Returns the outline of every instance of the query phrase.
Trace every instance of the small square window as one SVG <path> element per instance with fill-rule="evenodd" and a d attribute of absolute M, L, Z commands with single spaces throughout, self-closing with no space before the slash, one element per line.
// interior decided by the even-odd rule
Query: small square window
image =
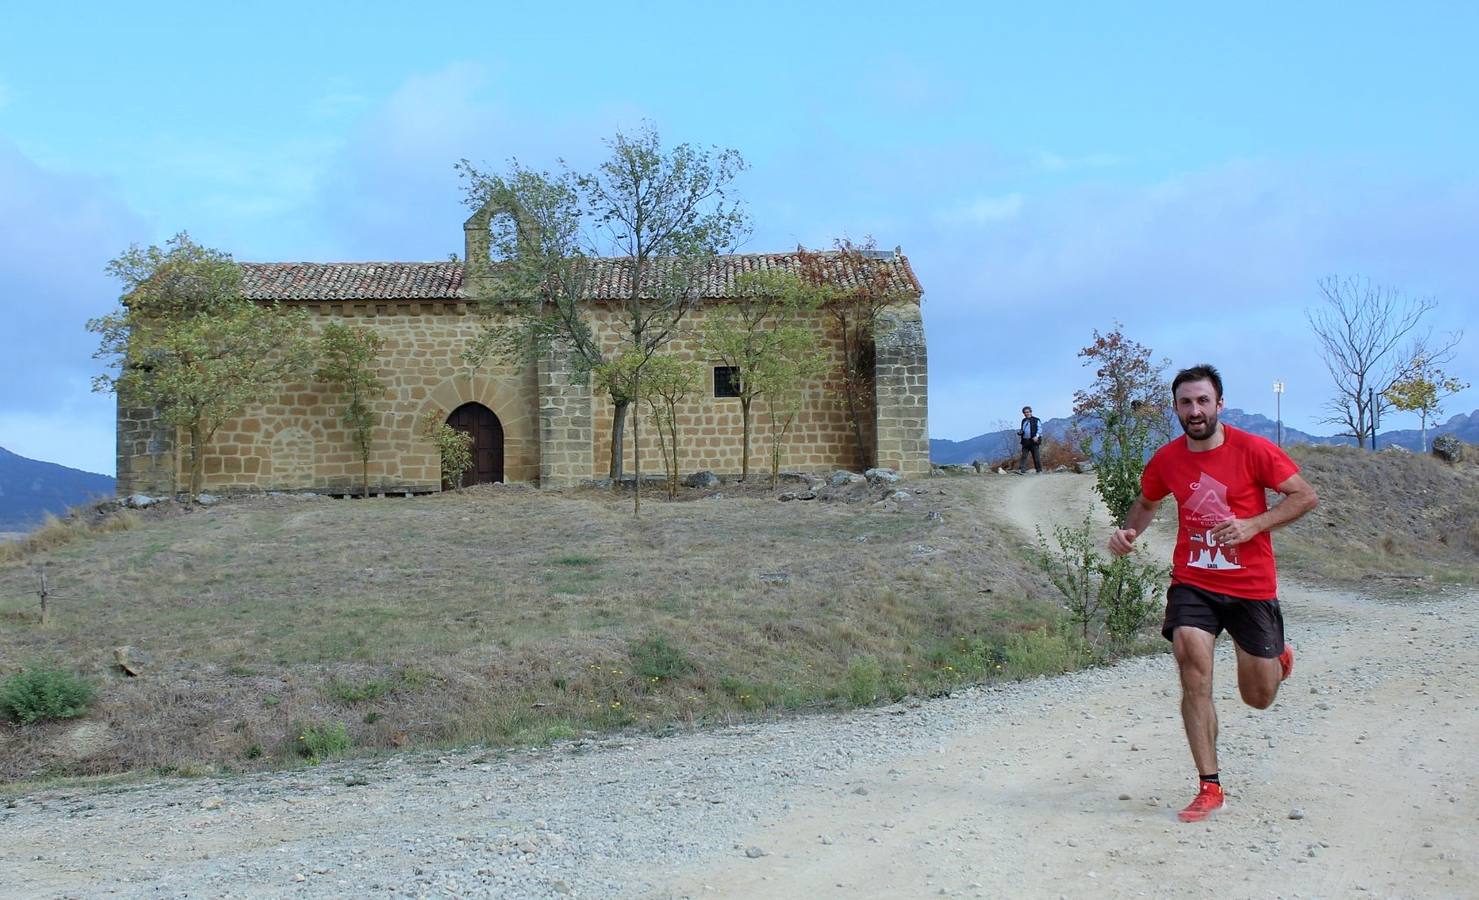
<path fill-rule="evenodd" d="M 719 398 L 735 398 L 740 396 L 740 379 L 738 367 L 730 366 L 715 366 L 714 371 L 714 397 Z"/>

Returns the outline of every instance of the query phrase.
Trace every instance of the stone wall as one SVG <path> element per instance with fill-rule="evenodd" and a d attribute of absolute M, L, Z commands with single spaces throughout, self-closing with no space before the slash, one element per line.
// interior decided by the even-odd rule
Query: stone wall
<path fill-rule="evenodd" d="M 930 473 L 927 415 L 927 357 L 920 309 L 915 303 L 890 307 L 880 316 L 875 336 L 876 465 L 894 469 L 905 476 L 922 476 Z"/>
<path fill-rule="evenodd" d="M 686 315 L 681 330 L 664 351 L 686 361 L 703 360 L 703 382 L 691 400 L 678 407 L 680 474 L 704 470 L 735 477 L 741 472 L 743 421 L 739 399 L 714 397 L 714 363 L 702 350 L 701 331 L 711 310 L 701 307 Z M 827 323 L 820 314 L 814 314 L 809 323 L 817 335 L 818 346 L 828 360 L 828 374 L 805 387 L 802 409 L 785 440 L 780 465 L 783 471 L 828 472 L 839 468 L 856 469 L 853 432 L 837 392 L 842 353 L 840 340 L 828 334 Z M 588 478 L 608 475 L 614 407 L 607 394 L 597 393 L 593 398 L 592 469 Z M 752 406 L 750 473 L 768 473 L 771 433 L 766 400 L 762 396 Z M 664 472 L 655 423 L 644 407 L 640 431 L 644 475 Z M 608 354 L 619 347 L 618 311 L 607 305 L 593 315 L 593 326 Z M 632 414 L 629 410 L 623 446 L 623 473 L 634 472 Z M 863 409 L 864 443 L 872 440 L 872 409 Z"/>
<path fill-rule="evenodd" d="M 314 328 L 333 320 L 377 330 L 385 340 L 378 375 L 389 387 L 374 406 L 378 421 L 369 466 L 371 492 L 432 491 L 440 486 L 439 460 L 433 446 L 419 435 L 419 424 L 430 414 L 442 419 L 463 402 L 478 402 L 495 412 L 503 427 L 505 480 L 560 487 L 607 475 L 613 407 L 607 396 L 574 378 L 568 355 L 551 352 L 533 366 L 492 362 L 474 374 L 459 357 L 484 323 L 465 302 L 302 302 L 314 315 Z M 210 491 L 297 489 L 340 493 L 359 490 L 360 459 L 342 415 L 346 399 L 327 384 L 306 382 L 286 385 L 271 402 L 253 406 L 218 430 L 205 454 L 203 489 Z M 870 459 L 910 475 L 928 474 L 927 369 L 923 332 L 917 303 L 890 309 L 876 334 L 877 364 L 873 406 L 863 409 L 863 439 Z M 678 409 L 680 473 L 706 469 L 732 477 L 741 471 L 742 418 L 739 399 L 714 397 L 714 362 L 704 356 L 700 334 L 710 310 L 694 310 L 665 352 L 704 362 L 702 390 Z M 783 446 L 781 469 L 814 472 L 857 468 L 852 427 L 837 392 L 842 350 L 822 315 L 810 320 L 828 364 L 828 374 L 805 387 L 802 410 Z M 188 438 L 178 438 L 149 411 L 120 404 L 118 422 L 118 492 L 166 493 L 188 484 Z M 752 408 L 751 477 L 768 473 L 771 430 L 766 400 L 759 398 Z M 643 408 L 641 438 L 644 474 L 661 475 L 663 468 L 654 421 Z M 616 311 L 611 305 L 592 304 L 593 327 L 608 352 L 619 346 Z M 624 449 L 624 472 L 634 471 L 630 413 Z M 171 444 L 181 444 L 178 472 L 171 473 Z"/>
<path fill-rule="evenodd" d="M 127 398 L 120 396 L 117 401 L 116 452 L 116 491 L 121 496 L 142 493 L 152 496 L 168 496 L 175 492 L 177 483 L 174 468 L 174 430 L 163 421 L 155 409 L 130 403 Z"/>
<path fill-rule="evenodd" d="M 368 470 L 371 492 L 432 491 L 440 487 L 440 461 L 434 446 L 419 435 L 419 423 L 430 414 L 442 419 L 463 402 L 478 402 L 495 412 L 504 428 L 504 477 L 510 481 L 536 482 L 540 476 L 538 416 L 534 367 L 491 362 L 474 375 L 459 357 L 483 323 L 467 304 L 452 302 L 298 303 L 315 314 L 314 328 L 333 320 L 376 330 L 384 339 L 378 374 L 388 390 L 373 406 L 377 418 Z M 331 385 L 310 381 L 286 385 L 271 402 L 250 406 L 243 415 L 220 426 L 204 457 L 204 490 L 219 491 L 310 489 L 333 492 L 358 491 L 362 462 L 342 416 L 346 398 Z M 162 489 L 151 459 L 140 452 L 148 419 L 134 410 L 119 410 L 119 493 Z M 182 438 L 177 484 L 188 485 L 188 438 Z"/>

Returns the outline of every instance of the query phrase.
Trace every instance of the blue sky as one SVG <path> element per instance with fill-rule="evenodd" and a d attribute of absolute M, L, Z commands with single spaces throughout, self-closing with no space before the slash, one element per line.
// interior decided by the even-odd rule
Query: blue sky
<path fill-rule="evenodd" d="M 1211 360 L 1224 370 L 1228 405 L 1273 414 L 1272 381 L 1286 381 L 1285 421 L 1314 432 L 1332 388 L 1302 318 L 1322 275 L 1358 274 L 1440 303 L 1429 323 L 1468 334 L 1453 373 L 1479 384 L 1479 173 L 1478 7 L 1459 3 L 1156 4 L 846 3 L 788 4 L 252 3 L 229 15 L 212 3 L 80 4 L 46 12 L 42 3 L 0 11 L 0 445 L 26 456 L 112 473 L 112 398 L 89 393 L 94 341 L 82 325 L 117 302 L 103 266 L 132 242 L 159 243 L 181 229 L 246 261 L 436 260 L 461 250 L 462 197 L 452 164 L 464 157 L 496 169 L 512 156 L 532 167 L 591 166 L 603 156 L 602 138 L 650 119 L 667 141 L 734 146 L 751 163 L 738 188 L 755 223 L 746 252 L 825 246 L 841 235 L 904 248 L 925 287 L 932 437 L 962 439 L 1011 423 L 1025 402 L 1047 417 L 1067 414 L 1073 391 L 1090 380 L 1075 353 L 1115 322 L 1177 366 Z M 1450 414 L 1479 408 L 1479 388 L 1449 400 Z"/>

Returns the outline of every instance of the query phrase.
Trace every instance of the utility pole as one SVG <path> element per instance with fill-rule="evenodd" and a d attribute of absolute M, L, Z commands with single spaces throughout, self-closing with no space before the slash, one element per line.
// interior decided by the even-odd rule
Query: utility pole
<path fill-rule="evenodd" d="M 1378 418 L 1379 412 L 1376 404 L 1374 388 L 1368 388 L 1368 406 L 1369 414 L 1368 416 L 1371 428 L 1371 448 L 1374 453 L 1377 449 L 1377 435 L 1379 424 Z"/>
<path fill-rule="evenodd" d="M 1276 399 L 1276 420 L 1277 424 L 1276 437 L 1276 442 L 1278 446 L 1282 447 L 1282 429 L 1281 406 L 1281 397 L 1285 387 L 1284 381 L 1274 381 L 1273 388 Z"/>

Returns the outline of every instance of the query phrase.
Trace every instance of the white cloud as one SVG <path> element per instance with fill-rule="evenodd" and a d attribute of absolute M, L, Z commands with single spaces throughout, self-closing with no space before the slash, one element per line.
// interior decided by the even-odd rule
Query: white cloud
<path fill-rule="evenodd" d="M 1014 219 L 1020 214 L 1023 208 L 1024 198 L 1019 192 L 1003 196 L 984 196 L 966 204 L 948 209 L 939 214 L 939 218 L 942 223 L 948 225 L 977 225 Z"/>
<path fill-rule="evenodd" d="M 11 144 L 0 139 L 0 321 L 5 339 L 0 361 L 0 446 L 25 455 L 51 460 L 66 458 L 69 464 L 95 471 L 112 471 L 112 400 L 90 395 L 90 378 L 102 368 L 91 356 L 97 340 L 83 328 L 87 319 L 107 312 L 116 302 L 118 287 L 103 272 L 107 261 L 148 233 L 142 220 L 100 180 L 51 171 L 32 162 Z"/>
<path fill-rule="evenodd" d="M 1074 157 L 1069 157 L 1054 153 L 1046 152 L 1038 154 L 1035 163 L 1036 167 L 1046 172 L 1064 172 L 1088 169 L 1100 169 L 1121 165 L 1124 160 L 1111 154 L 1097 153 Z"/>
<path fill-rule="evenodd" d="M 965 438 L 987 430 L 991 418 L 1026 401 L 1052 416 L 1067 414 L 1073 391 L 1088 380 L 1076 352 L 1119 319 L 1129 336 L 1171 359 L 1173 368 L 1207 360 L 1221 366 L 1227 379 L 1229 405 L 1273 414 L 1272 380 L 1285 380 L 1284 417 L 1298 428 L 1326 432 L 1320 407 L 1332 392 L 1300 310 L 1316 301 L 1315 279 L 1332 272 L 1365 274 L 1414 294 L 1434 294 L 1441 304 L 1432 324 L 1443 330 L 1479 331 L 1479 309 L 1466 302 L 1479 291 L 1463 237 L 1479 227 L 1479 192 L 1471 186 L 1417 182 L 1397 173 L 1318 171 L 1258 164 L 1233 164 L 1173 178 L 1144 188 L 1088 183 L 1036 195 L 1016 218 L 969 227 L 917 246 L 912 258 L 927 292 L 925 315 L 931 355 L 931 429 L 936 437 Z M 1450 410 L 1471 409 L 1479 392 L 1453 399 Z M 1471 355 L 1465 380 L 1479 382 L 1479 358 Z"/>

